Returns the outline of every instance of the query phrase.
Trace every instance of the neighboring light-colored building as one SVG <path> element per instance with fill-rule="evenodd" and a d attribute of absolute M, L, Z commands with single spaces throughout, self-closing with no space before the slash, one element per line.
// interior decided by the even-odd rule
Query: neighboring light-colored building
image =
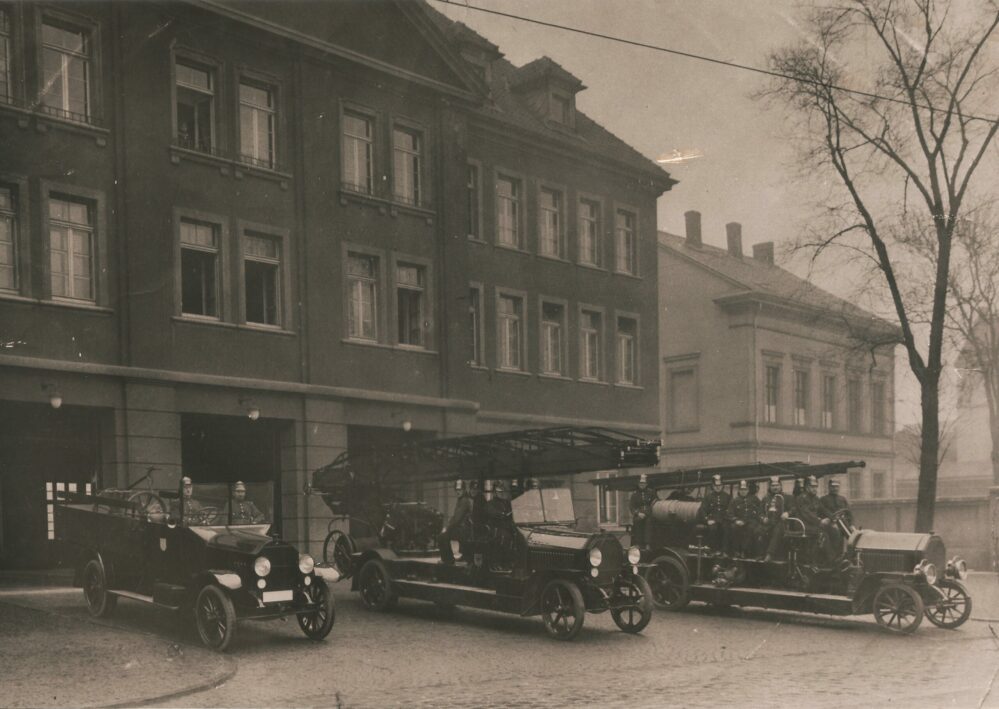
<path fill-rule="evenodd" d="M 275 521 L 286 539 L 317 552 L 331 516 L 319 499 L 302 495 L 311 472 L 347 450 L 414 439 L 563 424 L 600 424 L 654 437 L 658 423 L 656 199 L 675 183 L 663 170 L 575 108 L 582 82 L 549 58 L 514 67 L 493 44 L 418 0 L 374 2 L 0 3 L 0 141 L 0 488 L 0 568 L 51 563 L 45 487 L 131 486 L 152 470 L 156 487 L 177 487 L 182 473 L 206 480 L 273 482 Z M 446 504 L 442 491 L 413 489 L 411 495 Z"/>
<path fill-rule="evenodd" d="M 751 255 L 744 252 L 740 224 L 728 223 L 725 250 L 702 241 L 700 213 L 686 212 L 686 236 L 660 232 L 660 329 L 663 444 L 662 466 L 667 469 L 792 460 L 815 463 L 863 459 L 867 466 L 842 481 L 845 494 L 853 500 L 893 496 L 894 346 L 862 347 L 857 338 L 890 340 L 895 329 L 888 323 L 777 266 L 772 242 L 754 244 Z"/>

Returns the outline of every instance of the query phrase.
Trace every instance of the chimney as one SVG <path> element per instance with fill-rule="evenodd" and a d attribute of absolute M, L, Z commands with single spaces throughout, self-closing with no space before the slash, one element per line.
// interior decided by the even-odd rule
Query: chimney
<path fill-rule="evenodd" d="M 767 242 L 758 243 L 753 245 L 753 258 L 769 265 L 774 265 L 774 244 L 771 240 Z"/>
<path fill-rule="evenodd" d="M 728 251 L 730 255 L 741 259 L 743 255 L 741 224 L 736 222 L 726 224 L 727 241 Z"/>
<path fill-rule="evenodd" d="M 699 211 L 691 210 L 684 213 L 686 224 L 686 244 L 699 248 L 702 244 L 701 231 L 701 215 Z"/>

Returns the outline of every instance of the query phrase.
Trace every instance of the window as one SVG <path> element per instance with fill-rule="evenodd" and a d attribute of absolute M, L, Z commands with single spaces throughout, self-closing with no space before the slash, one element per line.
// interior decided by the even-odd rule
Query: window
<path fill-rule="evenodd" d="M 469 238 L 476 239 L 481 239 L 481 216 L 480 172 L 477 164 L 468 164 L 467 169 L 466 196 L 467 200 L 467 222 L 466 233 Z"/>
<path fill-rule="evenodd" d="M 240 148 L 241 160 L 254 165 L 270 168 L 275 167 L 275 145 L 276 115 L 274 92 L 268 87 L 241 80 L 239 88 Z"/>
<path fill-rule="evenodd" d="M 563 305 L 549 302 L 543 302 L 541 308 L 541 372 L 550 375 L 564 375 L 563 357 L 564 343 L 563 345 L 565 309 Z"/>
<path fill-rule="evenodd" d="M 497 310 L 499 337 L 499 368 L 522 370 L 523 313 L 523 298 L 506 295 L 501 295 L 498 299 Z"/>
<path fill-rule="evenodd" d="M 402 345 L 426 346 L 426 320 L 425 316 L 426 304 L 426 271 L 424 267 L 400 262 L 396 266 L 396 295 L 397 301 L 398 343 Z"/>
<path fill-rule="evenodd" d="M 780 375 L 781 371 L 779 365 L 767 365 L 765 368 L 765 389 L 764 412 L 764 422 L 769 423 L 777 423 L 779 416 L 780 384 Z"/>
<path fill-rule="evenodd" d="M 618 209 L 616 216 L 616 270 L 620 272 L 635 275 L 637 271 L 636 236 L 636 219 L 634 213 Z"/>
<path fill-rule="evenodd" d="M 875 499 L 885 498 L 887 496 L 886 483 L 886 475 L 884 471 L 872 471 L 871 480 L 871 497 Z"/>
<path fill-rule="evenodd" d="M 215 149 L 214 122 L 215 100 L 215 78 L 212 70 L 204 66 L 178 59 L 175 66 L 176 94 L 176 116 L 177 144 L 181 147 L 208 153 L 213 153 Z"/>
<path fill-rule="evenodd" d="M 887 432 L 886 410 L 885 387 L 884 382 L 874 382 L 871 386 L 871 397 L 872 433 L 879 435 L 883 435 Z"/>
<path fill-rule="evenodd" d="M 607 486 L 597 486 L 598 524 L 620 525 L 620 502 L 621 492 L 612 490 Z M 597 478 L 611 478 L 618 477 L 618 473 L 616 472 L 603 472 L 597 473 Z"/>
<path fill-rule="evenodd" d="M 552 118 L 559 123 L 567 126 L 571 125 L 572 111 L 572 102 L 570 98 L 557 94 L 552 94 L 551 98 Z"/>
<path fill-rule="evenodd" d="M 396 127 L 393 132 L 394 196 L 396 200 L 409 204 L 420 204 L 423 196 L 421 179 L 422 159 L 421 155 L 422 145 L 422 137 L 417 131 Z"/>
<path fill-rule="evenodd" d="M 281 240 L 275 237 L 248 233 L 244 237 L 244 270 L 245 322 L 276 326 L 280 325 L 281 311 L 280 297 L 281 291 Z"/>
<path fill-rule="evenodd" d="M 0 101 L 8 102 L 13 99 L 11 76 L 11 34 L 9 14 L 6 9 L 0 8 Z"/>
<path fill-rule="evenodd" d="M 601 313 L 583 309 L 580 313 L 581 359 L 581 378 L 591 380 L 599 380 L 601 373 Z"/>
<path fill-rule="evenodd" d="M 15 197 L 13 191 L 8 188 L 0 186 L 0 291 L 17 292 L 18 288 L 18 231 L 17 226 Z"/>
<path fill-rule="evenodd" d="M 218 299 L 219 265 L 219 229 L 217 225 L 183 219 L 180 224 L 181 256 L 182 314 L 219 318 L 220 314 Z"/>
<path fill-rule="evenodd" d="M 677 431 L 692 430 L 698 428 L 698 417 L 696 371 L 692 368 L 670 370 L 669 378 L 668 423 L 670 430 Z"/>
<path fill-rule="evenodd" d="M 62 25 L 46 19 L 42 25 L 42 86 L 41 105 L 54 115 L 87 121 L 90 117 L 90 76 L 91 70 L 90 39 L 85 31 Z"/>
<path fill-rule="evenodd" d="M 861 432 L 862 428 L 861 418 L 862 414 L 861 389 L 861 382 L 857 379 L 849 379 L 847 382 L 847 409 L 848 419 L 847 423 L 849 432 L 853 433 L 857 433 Z"/>
<path fill-rule="evenodd" d="M 600 204 L 594 201 L 580 200 L 578 216 L 579 248 L 579 259 L 582 263 L 595 266 L 601 265 L 600 222 Z"/>
<path fill-rule="evenodd" d="M 540 251 L 543 255 L 555 257 L 562 257 L 563 253 L 562 221 L 562 193 L 552 189 L 542 188 L 540 192 L 539 208 L 540 228 Z"/>
<path fill-rule="evenodd" d="M 49 201 L 51 287 L 52 297 L 95 302 L 94 278 L 94 232 L 91 210 L 87 204 L 52 197 Z"/>
<path fill-rule="evenodd" d="M 348 252 L 347 265 L 348 299 L 348 337 L 357 339 L 377 340 L 377 319 L 378 257 Z"/>
<path fill-rule="evenodd" d="M 822 417 L 821 424 L 823 429 L 832 429 L 835 427 L 836 377 L 832 375 L 824 375 L 822 382 Z"/>
<path fill-rule="evenodd" d="M 859 499 L 863 497 L 862 480 L 862 475 L 860 471 L 848 471 L 849 494 L 852 499 Z"/>
<path fill-rule="evenodd" d="M 513 178 L 499 176 L 496 183 L 497 199 L 497 237 L 499 245 L 521 248 L 520 211 L 520 182 Z"/>
<path fill-rule="evenodd" d="M 618 383 L 633 385 L 637 384 L 637 348 L 638 326 L 636 319 L 625 317 L 618 317 L 616 338 L 617 364 L 618 369 L 617 378 Z"/>
<path fill-rule="evenodd" d="M 469 315 L 470 341 L 469 364 L 476 366 L 484 366 L 483 331 L 482 302 L 482 293 L 481 288 L 472 286 L 469 290 Z"/>
<path fill-rule="evenodd" d="M 372 174 L 373 144 L 373 120 L 366 116 L 346 110 L 343 115 L 343 184 L 348 189 L 370 195 L 373 191 Z"/>
<path fill-rule="evenodd" d="M 810 378 L 808 370 L 794 370 L 794 424 L 797 426 L 807 426 L 809 422 L 810 396 Z"/>

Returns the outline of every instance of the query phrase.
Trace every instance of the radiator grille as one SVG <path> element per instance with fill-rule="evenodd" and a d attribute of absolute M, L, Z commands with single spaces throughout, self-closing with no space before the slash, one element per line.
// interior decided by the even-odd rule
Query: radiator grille
<path fill-rule="evenodd" d="M 912 558 L 912 554 L 908 552 L 863 550 L 861 554 L 861 561 L 866 572 L 908 572 L 912 570 L 915 564 Z"/>
<path fill-rule="evenodd" d="M 570 569 L 574 568 L 575 562 L 575 555 L 573 552 L 542 550 L 534 550 L 530 552 L 531 565 L 536 569 Z"/>

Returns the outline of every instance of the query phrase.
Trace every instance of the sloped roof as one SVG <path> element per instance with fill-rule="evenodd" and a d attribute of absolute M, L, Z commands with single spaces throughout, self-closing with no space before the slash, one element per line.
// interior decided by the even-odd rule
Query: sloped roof
<path fill-rule="evenodd" d="M 732 282 L 735 287 L 743 287 L 743 292 L 733 292 L 732 297 L 745 296 L 762 298 L 819 311 L 833 317 L 845 318 L 854 323 L 863 323 L 889 334 L 899 330 L 895 325 L 844 299 L 830 293 L 782 268 L 749 256 L 737 257 L 723 249 L 705 244 L 698 247 L 690 246 L 684 237 L 660 230 L 659 241 L 662 246 L 678 253 Z"/>
<path fill-rule="evenodd" d="M 586 88 L 580 79 L 565 69 L 558 63 L 549 57 L 543 56 L 519 68 L 513 81 L 511 81 L 511 86 L 515 88 L 530 84 L 545 77 L 551 77 L 570 85 L 578 92 Z"/>
<path fill-rule="evenodd" d="M 575 130 L 571 131 L 549 123 L 520 95 L 510 88 L 525 80 L 520 72 L 527 71 L 529 76 L 541 70 L 559 70 L 574 81 L 580 81 L 550 58 L 543 57 L 522 67 L 517 67 L 502 57 L 491 63 L 490 100 L 480 108 L 482 114 L 506 123 L 513 127 L 539 136 L 549 141 L 556 140 L 601 156 L 650 175 L 671 185 L 676 183 L 662 167 L 639 152 L 579 110 L 575 112 Z M 465 25 L 456 29 L 456 23 L 434 8 L 425 0 L 418 0 L 418 4 L 426 11 L 427 15 L 452 41 L 460 35 L 467 42 L 471 33 L 487 41 Z"/>

